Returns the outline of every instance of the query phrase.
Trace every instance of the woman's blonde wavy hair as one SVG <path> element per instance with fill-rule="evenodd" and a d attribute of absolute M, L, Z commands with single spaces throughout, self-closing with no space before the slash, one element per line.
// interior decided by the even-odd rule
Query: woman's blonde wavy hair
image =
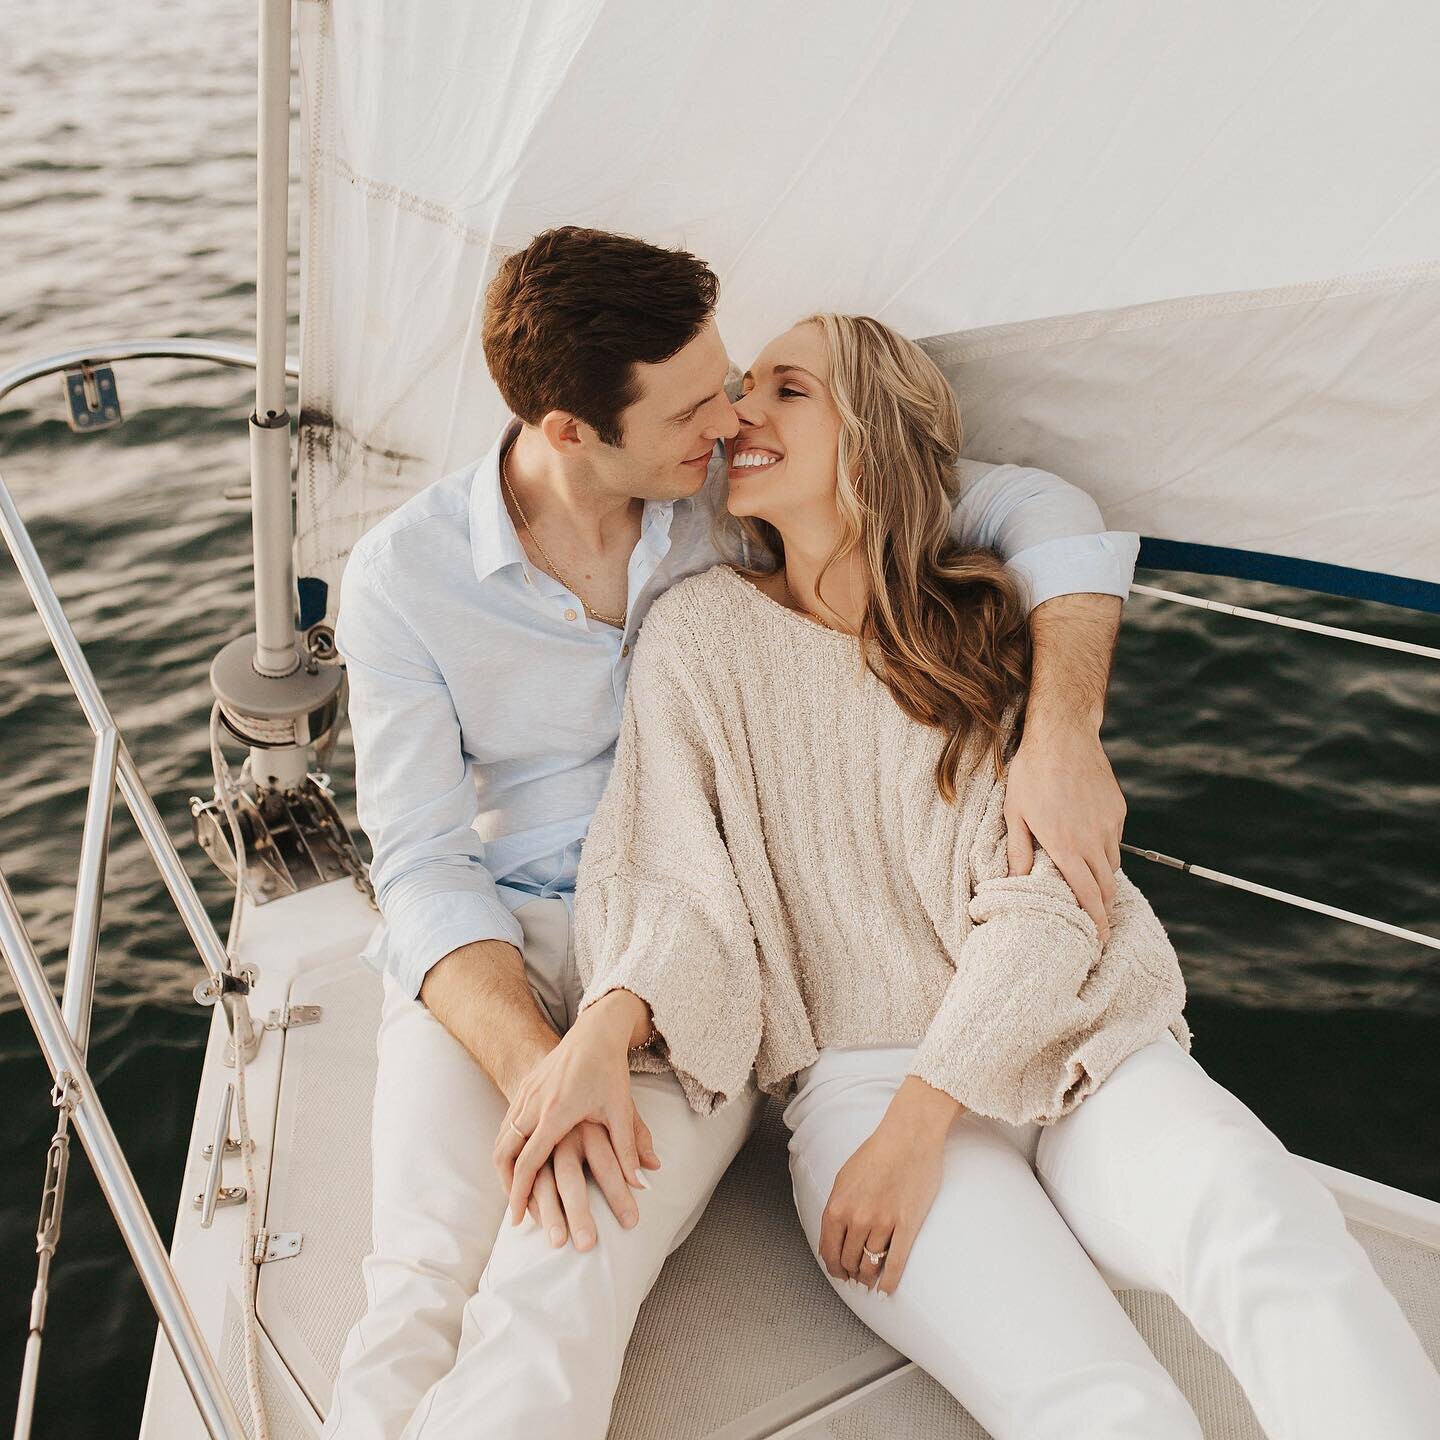
<path fill-rule="evenodd" d="M 868 572 L 870 597 L 860 633 L 869 664 L 907 714 L 948 736 L 935 771 L 940 794 L 954 803 L 964 751 L 972 739 L 979 741 L 971 774 L 989 754 L 999 779 L 1005 759 L 1007 709 L 1029 691 L 1030 645 L 1028 604 L 1019 583 L 992 551 L 959 545 L 950 538 L 950 523 L 960 484 L 956 464 L 963 439 L 958 402 L 938 368 L 918 345 L 871 317 L 821 313 L 801 321 L 820 325 L 830 356 L 830 389 L 840 415 L 836 499 L 844 533 L 819 574 L 856 549 Z M 784 563 L 779 531 L 763 520 L 745 516 L 736 522 L 743 535 Z"/>

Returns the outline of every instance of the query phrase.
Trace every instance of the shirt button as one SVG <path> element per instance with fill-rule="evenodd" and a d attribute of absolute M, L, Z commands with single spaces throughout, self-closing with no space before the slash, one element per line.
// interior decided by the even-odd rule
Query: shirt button
<path fill-rule="evenodd" d="M 565 610 L 564 615 L 565 620 L 572 622 L 577 619 L 577 613 L 573 608 Z"/>
<path fill-rule="evenodd" d="M 524 574 L 524 582 L 528 585 L 533 585 L 532 577 L 529 571 L 525 569 Z"/>
<path fill-rule="evenodd" d="M 630 647 L 628 643 L 622 645 L 621 654 L 622 658 L 627 657 L 630 652 Z"/>

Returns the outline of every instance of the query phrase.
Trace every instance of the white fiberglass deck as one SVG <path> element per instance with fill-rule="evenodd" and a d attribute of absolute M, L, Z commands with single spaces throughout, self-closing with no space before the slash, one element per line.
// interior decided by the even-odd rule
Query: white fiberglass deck
<path fill-rule="evenodd" d="M 611 1440 L 750 1440 L 781 1435 L 809 1440 L 942 1440 L 979 1440 L 985 1433 L 950 1396 L 853 1318 L 812 1260 L 793 1211 L 780 1106 L 771 1101 L 758 1132 L 724 1178 L 701 1223 L 668 1263 L 638 1319 L 613 1417 Z M 285 1033 L 275 1107 L 263 1102 L 265 1066 L 252 1070 L 251 1109 L 263 1177 L 269 1119 L 274 1119 L 274 1157 L 264 1223 L 268 1232 L 302 1232 L 301 1254 L 262 1266 L 258 1306 L 268 1344 L 262 1348 L 262 1374 L 274 1440 L 317 1434 L 346 1332 L 364 1303 L 359 1263 L 369 1244 L 369 1122 L 380 989 L 376 974 L 337 948 L 333 928 L 295 971 L 289 1002 L 322 1006 L 322 1022 Z M 1350 1224 L 1435 1358 L 1440 1361 L 1440 1206 L 1320 1166 L 1350 1216 Z M 1121 1302 L 1217 1440 L 1264 1440 L 1232 1375 L 1166 1297 L 1121 1291 Z M 223 1314 L 207 1305 L 220 1333 L 206 1326 L 241 1414 L 246 1420 L 237 1267 L 230 1265 Z M 363 919 L 341 885 L 266 907 L 252 919 L 254 943 L 288 911 L 313 923 L 322 895 Z M 152 1440 L 200 1432 L 175 1411 L 180 1395 L 172 1388 L 163 1416 L 153 1405 L 145 1433 Z M 220 1276 L 200 1273 L 179 1242 L 175 1250 L 187 1292 L 220 1287 Z M 233 1074 L 215 1064 L 213 1046 L 202 1090 L 200 1131 L 213 1113 L 204 1094 Z M 217 1222 L 239 1223 L 235 1212 L 222 1212 Z M 271 978 L 280 965 L 271 949 Z"/>

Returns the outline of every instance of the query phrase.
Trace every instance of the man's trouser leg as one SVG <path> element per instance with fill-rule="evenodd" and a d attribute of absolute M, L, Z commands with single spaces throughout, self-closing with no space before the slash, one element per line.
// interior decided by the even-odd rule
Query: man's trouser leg
<path fill-rule="evenodd" d="M 420 1403 L 403 1440 L 537 1440 L 603 1440 L 627 1345 L 639 1309 L 668 1255 L 688 1237 L 726 1168 L 751 1131 L 762 1099 L 752 1085 L 721 1111 L 703 1118 L 692 1111 L 672 1075 L 633 1074 L 634 1099 L 653 1137 L 662 1168 L 642 1171 L 650 1188 L 633 1191 L 641 1218 L 631 1231 L 619 1225 L 592 1177 L 587 1182 L 598 1243 L 581 1253 L 570 1242 L 557 1250 L 528 1214 L 517 1228 L 503 1223 L 478 1290 L 466 1306 L 457 1362 Z"/>
<path fill-rule="evenodd" d="M 633 1076 L 636 1102 L 651 1129 L 663 1168 L 644 1172 L 652 1189 L 634 1192 L 642 1220 L 632 1232 L 620 1227 L 592 1179 L 588 1189 L 599 1243 L 583 1255 L 570 1244 L 555 1252 L 528 1216 L 514 1230 L 505 1222 L 506 1198 L 490 1156 L 509 1101 L 422 1003 L 408 998 L 386 977 L 372 1133 L 375 1249 L 363 1263 L 368 1307 L 347 1338 L 324 1433 L 328 1440 L 396 1440 L 424 1398 L 429 1412 L 460 1351 L 467 1355 L 481 1315 L 471 1316 L 492 1288 L 480 1282 L 493 1252 L 553 1255 L 598 1278 L 618 1265 L 617 1243 L 633 1242 L 639 1270 L 625 1266 L 624 1294 L 633 1294 L 662 1233 L 669 1235 L 625 1320 L 626 1305 L 611 1306 L 615 1325 L 588 1332 L 596 1342 L 579 1356 L 586 1394 L 594 1394 L 593 1355 L 622 1353 L 637 1310 L 667 1253 L 684 1239 L 757 1115 L 759 1099 L 750 1091 L 719 1115 L 702 1118 L 689 1109 L 673 1076 Z M 534 901 L 515 912 L 524 929 L 526 973 L 537 999 L 561 1031 L 572 1021 L 580 991 L 563 900 Z M 538 1353 L 529 1360 L 560 1380 L 575 1355 L 553 1327 L 544 1327 Z M 527 1412 L 514 1421 L 527 1438 L 568 1432 L 534 1428 Z M 475 1413 L 462 1433 L 474 1436 L 512 1432 L 479 1428 Z M 532 1387 L 541 1415 L 550 1414 L 544 1385 Z"/>
<path fill-rule="evenodd" d="M 377 1042 L 378 1064 L 372 1123 L 372 1251 L 362 1263 L 367 1309 L 347 1335 L 323 1433 L 327 1440 L 396 1440 L 427 1388 L 454 1363 L 465 1301 L 474 1293 L 505 1211 L 506 1198 L 491 1160 L 491 1148 L 509 1103 L 469 1053 L 418 1000 L 409 999 L 387 973 Z"/>

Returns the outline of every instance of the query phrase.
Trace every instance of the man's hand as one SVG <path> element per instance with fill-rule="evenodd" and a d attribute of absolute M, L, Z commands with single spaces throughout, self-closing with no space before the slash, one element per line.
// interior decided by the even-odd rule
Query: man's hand
<path fill-rule="evenodd" d="M 604 1126 L 584 1120 L 560 1140 L 550 1158 L 538 1170 L 526 1209 L 535 1221 L 546 1230 L 553 1247 L 562 1246 L 571 1237 L 581 1252 L 594 1246 L 597 1240 L 583 1167 L 588 1162 L 610 1205 L 627 1229 L 633 1227 L 639 1217 Z"/>
<path fill-rule="evenodd" d="M 1126 805 L 1099 737 L 1121 604 L 1117 596 L 1083 593 L 1055 597 L 1031 611 L 1032 675 L 1021 746 L 1009 765 L 1005 809 L 1009 874 L 1030 874 L 1036 843 L 1043 846 L 1096 926 L 1103 946 L 1109 935 L 1108 911 L 1113 902 Z"/>
<path fill-rule="evenodd" d="M 1108 913 L 1113 903 L 1126 805 L 1098 736 L 1072 729 L 1037 735 L 1028 729 L 1009 767 L 1004 812 L 1007 829 L 1007 853 L 1010 875 L 1026 875 L 1032 868 L 1036 841 L 1045 849 L 1096 926 L 1103 946 L 1109 935 Z"/>
<path fill-rule="evenodd" d="M 638 1222 L 638 1210 L 626 1184 L 646 1189 L 640 1166 L 659 1168 L 649 1131 L 632 1100 L 627 1051 L 639 1010 L 649 1017 L 643 1000 L 619 989 L 588 1007 L 564 1038 L 520 1081 L 497 1137 L 493 1158 L 508 1195 L 511 1224 L 517 1224 L 530 1205 L 537 1178 L 549 1161 L 554 1185 L 580 1249 L 594 1241 L 581 1163 L 586 1161 L 618 1220 L 628 1228 Z M 543 1216 L 549 1196 L 535 1196 Z M 555 1224 L 551 1218 L 545 1222 L 555 1244 Z"/>

